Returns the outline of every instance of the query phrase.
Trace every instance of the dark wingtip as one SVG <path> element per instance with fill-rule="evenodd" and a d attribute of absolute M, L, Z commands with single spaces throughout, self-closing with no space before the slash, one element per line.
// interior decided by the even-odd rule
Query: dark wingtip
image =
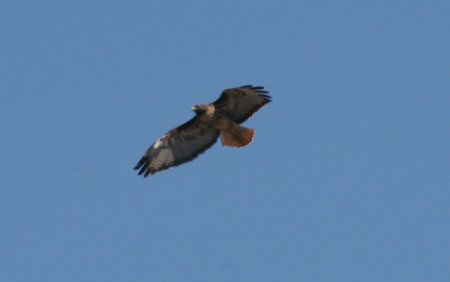
<path fill-rule="evenodd" d="M 250 85 L 246 85 L 244 86 L 239 87 L 242 88 L 249 88 L 261 94 L 267 94 L 270 92 L 268 91 L 263 89 L 266 87 L 262 86 L 256 86 Z"/>
<path fill-rule="evenodd" d="M 273 98 L 271 96 L 263 94 L 260 94 L 260 96 L 261 96 L 266 99 L 264 100 L 268 102 L 268 103 L 273 101 L 271 99 Z"/>
<path fill-rule="evenodd" d="M 266 90 L 265 91 L 263 86 L 257 86 L 253 87 L 251 86 L 250 88 L 258 93 L 261 97 L 265 98 L 266 103 L 272 102 L 272 98 L 270 95 L 266 95 L 270 92 Z"/>
<path fill-rule="evenodd" d="M 144 177 L 147 177 L 149 172 L 148 167 L 148 156 L 145 156 L 141 158 L 141 159 L 138 163 L 134 168 L 134 170 L 138 170 L 139 169 L 138 175 L 142 175 L 145 171 Z"/>
<path fill-rule="evenodd" d="M 154 174 L 154 170 L 151 169 L 148 162 L 149 158 L 148 156 L 144 156 L 134 168 L 136 170 L 140 169 L 139 170 L 138 175 L 144 175 L 142 176 L 147 177 L 150 175 Z"/>
<path fill-rule="evenodd" d="M 143 156 L 139 161 L 135 167 L 134 166 L 134 170 L 136 170 L 140 168 L 141 168 L 141 166 L 145 164 L 148 158 L 147 156 Z"/>
<path fill-rule="evenodd" d="M 143 166 L 138 173 L 138 175 L 142 175 L 146 169 L 146 166 Z"/>

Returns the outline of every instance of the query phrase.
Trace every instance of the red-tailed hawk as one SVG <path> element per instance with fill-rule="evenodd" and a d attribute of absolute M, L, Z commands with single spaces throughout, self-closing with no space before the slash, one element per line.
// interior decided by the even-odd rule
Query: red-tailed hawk
<path fill-rule="evenodd" d="M 214 102 L 210 104 L 192 106 L 195 115 L 192 119 L 167 133 L 156 141 L 147 151 L 135 167 L 134 169 L 139 171 L 139 175 L 144 174 L 145 177 L 192 160 L 212 146 L 217 140 L 220 134 L 223 146 L 240 147 L 247 145 L 252 142 L 255 130 L 247 128 L 238 125 L 246 120 L 266 104 L 271 102 L 271 98 L 262 86 L 254 87 L 251 84 L 237 88 L 229 89 L 224 90 L 219 98 Z"/>

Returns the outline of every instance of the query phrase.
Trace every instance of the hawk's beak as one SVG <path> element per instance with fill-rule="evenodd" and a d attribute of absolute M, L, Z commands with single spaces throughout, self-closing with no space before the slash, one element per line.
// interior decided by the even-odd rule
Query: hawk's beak
<path fill-rule="evenodd" d="M 201 114 L 206 112 L 206 110 L 203 105 L 194 105 L 191 109 L 197 114 Z"/>

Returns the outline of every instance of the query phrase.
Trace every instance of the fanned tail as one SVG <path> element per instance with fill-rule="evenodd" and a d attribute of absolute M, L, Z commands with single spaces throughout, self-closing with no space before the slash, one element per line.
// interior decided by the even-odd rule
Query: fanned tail
<path fill-rule="evenodd" d="M 223 146 L 236 147 L 242 147 L 247 145 L 253 141 L 253 139 L 255 131 L 252 129 L 247 128 L 237 125 L 236 126 L 229 130 L 222 130 L 221 133 L 221 138 Z"/>

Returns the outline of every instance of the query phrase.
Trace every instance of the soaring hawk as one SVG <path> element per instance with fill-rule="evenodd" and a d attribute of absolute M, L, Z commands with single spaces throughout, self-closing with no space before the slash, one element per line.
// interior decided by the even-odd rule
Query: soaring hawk
<path fill-rule="evenodd" d="M 194 117 L 185 123 L 173 129 L 160 138 L 151 146 L 140 160 L 134 169 L 139 171 L 139 175 L 144 174 L 144 177 L 170 168 L 187 162 L 192 160 L 212 146 L 217 140 L 220 134 L 223 146 L 236 147 L 240 147 L 245 146 L 252 142 L 255 130 L 238 125 L 245 121 L 266 104 L 272 101 L 264 87 L 258 86 L 246 85 L 241 87 L 224 90 L 219 98 L 214 102 L 210 104 L 198 105 L 193 106 L 192 109 L 195 113 Z"/>

